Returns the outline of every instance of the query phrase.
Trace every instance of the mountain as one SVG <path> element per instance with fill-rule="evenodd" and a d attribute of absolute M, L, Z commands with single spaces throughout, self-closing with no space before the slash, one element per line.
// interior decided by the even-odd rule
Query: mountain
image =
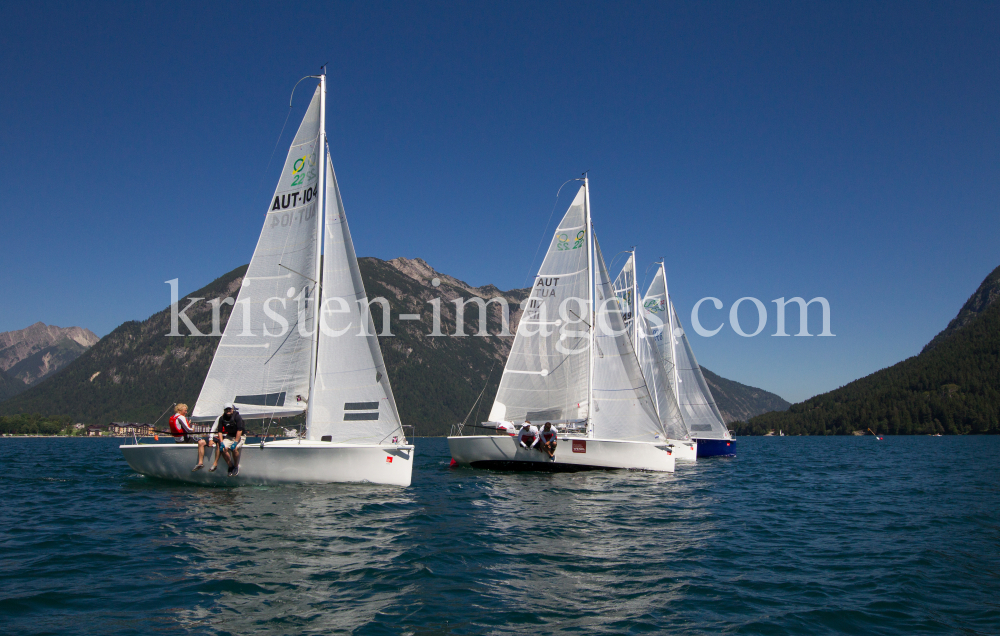
<path fill-rule="evenodd" d="M 918 355 L 832 391 L 791 406 L 787 412 L 763 414 L 735 428 L 739 434 L 760 434 L 779 429 L 791 434 L 848 434 L 853 431 L 871 428 L 875 433 L 908 434 L 947 433 L 951 434 L 1000 433 L 1000 282 L 1000 267 L 987 277 L 954 319 Z"/>
<path fill-rule="evenodd" d="M 26 386 L 21 382 L 13 378 L 4 371 L 0 370 L 0 401 L 2 401 L 25 390 Z"/>
<path fill-rule="evenodd" d="M 95 344 L 99 339 L 92 331 L 78 327 L 61 328 L 38 322 L 24 329 L 0 333 L 0 370 L 4 371 L 8 377 L 20 382 L 22 386 L 16 388 L 21 389 L 37 383 L 66 366 Z M 4 391 L 0 387 L 0 399 L 3 399 Z"/>
<path fill-rule="evenodd" d="M 503 291 L 491 285 L 476 287 L 436 271 L 423 260 L 399 258 L 388 261 L 364 257 L 358 260 L 369 298 L 385 297 L 390 307 L 392 336 L 380 336 L 380 342 L 403 423 L 415 425 L 417 436 L 447 435 L 452 425 L 467 418 L 473 423 L 487 418 L 514 337 L 472 335 L 479 331 L 479 307 L 471 302 L 464 310 L 464 337 L 431 336 L 434 324 L 431 299 L 440 298 L 440 334 L 456 334 L 455 298 L 487 300 L 501 296 L 510 306 L 510 333 L 515 333 L 520 314 L 519 302 L 529 294 L 527 289 Z M 170 337 L 170 307 L 145 320 L 124 323 L 51 379 L 0 404 L 0 414 L 36 413 L 71 418 L 73 422 L 154 421 L 176 401 L 194 405 L 218 342 L 217 337 Z M 187 298 L 203 298 L 186 312 L 198 331 L 210 333 L 212 312 L 209 300 L 235 296 L 247 268 L 243 265 L 178 301 L 181 308 L 188 304 Z M 728 413 L 759 412 L 781 398 L 712 375 L 713 390 L 720 386 L 719 403 Z M 502 309 L 496 301 L 487 306 L 487 333 L 500 334 L 502 326 Z M 383 333 L 382 309 L 375 302 L 371 306 L 376 332 Z M 221 304 L 221 324 L 229 319 L 230 306 Z M 420 320 L 400 320 L 399 314 L 420 314 Z M 483 397 L 469 414 L 481 392 Z"/>
<path fill-rule="evenodd" d="M 775 394 L 720 377 L 706 368 L 701 366 L 706 381 L 710 388 L 724 420 L 728 423 L 739 421 L 745 421 L 757 415 L 772 411 L 782 411 L 789 408 L 790 403 Z"/>
<path fill-rule="evenodd" d="M 967 301 L 953 320 L 949 322 L 948 326 L 931 340 L 923 349 L 921 353 L 931 350 L 947 338 L 953 335 L 972 321 L 1000 299 L 1000 265 L 986 277 L 986 278 L 977 290 Z"/>

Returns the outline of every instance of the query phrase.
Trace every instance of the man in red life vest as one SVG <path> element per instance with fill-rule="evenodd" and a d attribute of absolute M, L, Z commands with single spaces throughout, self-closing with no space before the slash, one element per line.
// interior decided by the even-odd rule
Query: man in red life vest
<path fill-rule="evenodd" d="M 540 436 L 541 440 L 540 449 L 544 452 L 548 454 L 550 458 L 554 459 L 554 454 L 557 444 L 557 432 L 550 422 L 546 422 L 540 432 Z"/>
<path fill-rule="evenodd" d="M 189 424 L 187 418 L 188 407 L 185 403 L 180 403 L 175 406 L 175 413 L 169 420 L 170 429 L 176 443 L 184 443 L 197 444 L 198 448 L 198 461 L 192 472 L 199 470 L 203 467 L 204 453 L 205 455 L 206 440 L 195 437 L 193 428 Z"/>

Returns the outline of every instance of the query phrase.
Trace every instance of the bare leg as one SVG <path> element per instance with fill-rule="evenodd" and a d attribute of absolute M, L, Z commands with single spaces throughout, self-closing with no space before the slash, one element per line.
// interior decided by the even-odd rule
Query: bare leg
<path fill-rule="evenodd" d="M 198 440 L 198 460 L 197 465 L 203 465 L 206 444 L 206 440 Z"/>
<path fill-rule="evenodd" d="M 241 449 L 237 448 L 233 450 L 234 460 L 234 464 L 233 462 L 234 467 L 238 467 L 241 453 Z"/>
<path fill-rule="evenodd" d="M 219 462 L 219 460 L 221 455 L 221 451 L 219 446 L 216 442 L 215 449 L 215 455 L 213 464 L 212 468 L 216 468 Z"/>

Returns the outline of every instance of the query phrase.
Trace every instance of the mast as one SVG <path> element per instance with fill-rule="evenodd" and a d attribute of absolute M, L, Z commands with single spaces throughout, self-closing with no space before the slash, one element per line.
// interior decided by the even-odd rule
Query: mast
<path fill-rule="evenodd" d="M 638 316 L 637 299 L 637 265 L 635 255 L 635 247 L 631 251 L 633 266 L 633 278 L 631 294 L 632 298 L 631 306 L 633 330 L 633 348 L 638 358 L 639 346 L 638 324 L 637 320 Z"/>
<path fill-rule="evenodd" d="M 587 433 L 590 438 L 594 438 L 593 415 L 595 406 L 593 402 L 593 393 L 594 359 L 596 319 L 594 259 L 594 246 L 589 197 L 589 178 L 584 172 L 585 204 L 585 227 L 587 239 L 588 259 L 588 287 L 589 303 L 591 310 L 590 345 L 588 349 L 589 361 L 588 390 L 588 410 Z"/>
<path fill-rule="evenodd" d="M 669 295 L 667 281 L 665 273 L 664 263 L 661 259 L 660 268 L 660 272 L 664 279 L 664 291 L 668 320 L 672 367 L 671 372 L 673 379 L 674 394 L 679 406 L 680 401 L 676 351 L 675 347 L 673 317 L 674 312 L 671 299 Z"/>
<path fill-rule="evenodd" d="M 319 148 L 317 154 L 320 167 L 318 183 L 318 196 L 316 200 L 317 210 L 316 214 L 317 234 L 314 279 L 316 283 L 314 295 L 313 312 L 314 339 L 310 366 L 309 395 L 310 402 L 314 399 L 316 373 L 318 361 L 318 350 L 320 334 L 320 307 L 322 303 L 321 282 L 321 258 L 325 227 L 326 143 L 325 119 L 326 83 L 326 66 L 319 77 L 321 89 L 320 94 L 320 131 L 318 141 Z M 307 416 L 306 427 L 307 431 L 311 422 L 313 409 L 307 408 Z"/>

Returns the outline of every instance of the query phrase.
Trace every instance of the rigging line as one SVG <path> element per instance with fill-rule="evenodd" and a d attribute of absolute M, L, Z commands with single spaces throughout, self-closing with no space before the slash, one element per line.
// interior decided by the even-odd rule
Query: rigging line
<path fill-rule="evenodd" d="M 547 232 L 551 219 L 558 204 L 559 197 L 562 189 L 565 185 L 573 181 L 581 181 L 581 178 L 573 178 L 564 182 L 557 191 L 556 198 L 546 224 L 545 229 L 542 234 L 538 245 L 529 266 L 529 271 L 522 288 L 526 288 L 531 272 L 534 271 L 534 263 Z"/>
<path fill-rule="evenodd" d="M 459 435 L 471 416 L 473 411 L 476 407 L 489 385 L 489 379 L 496 364 L 496 360 L 495 359 L 490 371 L 487 376 L 486 381 L 482 390 L 459 427 Z M 477 413 L 477 419 L 478 417 L 478 411 Z"/>
<path fill-rule="evenodd" d="M 496 360 L 494 360 L 494 363 L 491 367 L 491 369 L 487 376 L 486 382 L 484 386 L 483 393 L 480 394 L 480 399 L 489 385 L 489 381 L 491 377 L 492 372 L 496 365 Z M 479 400 L 479 405 L 476 409 L 476 416 L 475 421 L 479 421 L 479 415 L 483 401 Z"/>

